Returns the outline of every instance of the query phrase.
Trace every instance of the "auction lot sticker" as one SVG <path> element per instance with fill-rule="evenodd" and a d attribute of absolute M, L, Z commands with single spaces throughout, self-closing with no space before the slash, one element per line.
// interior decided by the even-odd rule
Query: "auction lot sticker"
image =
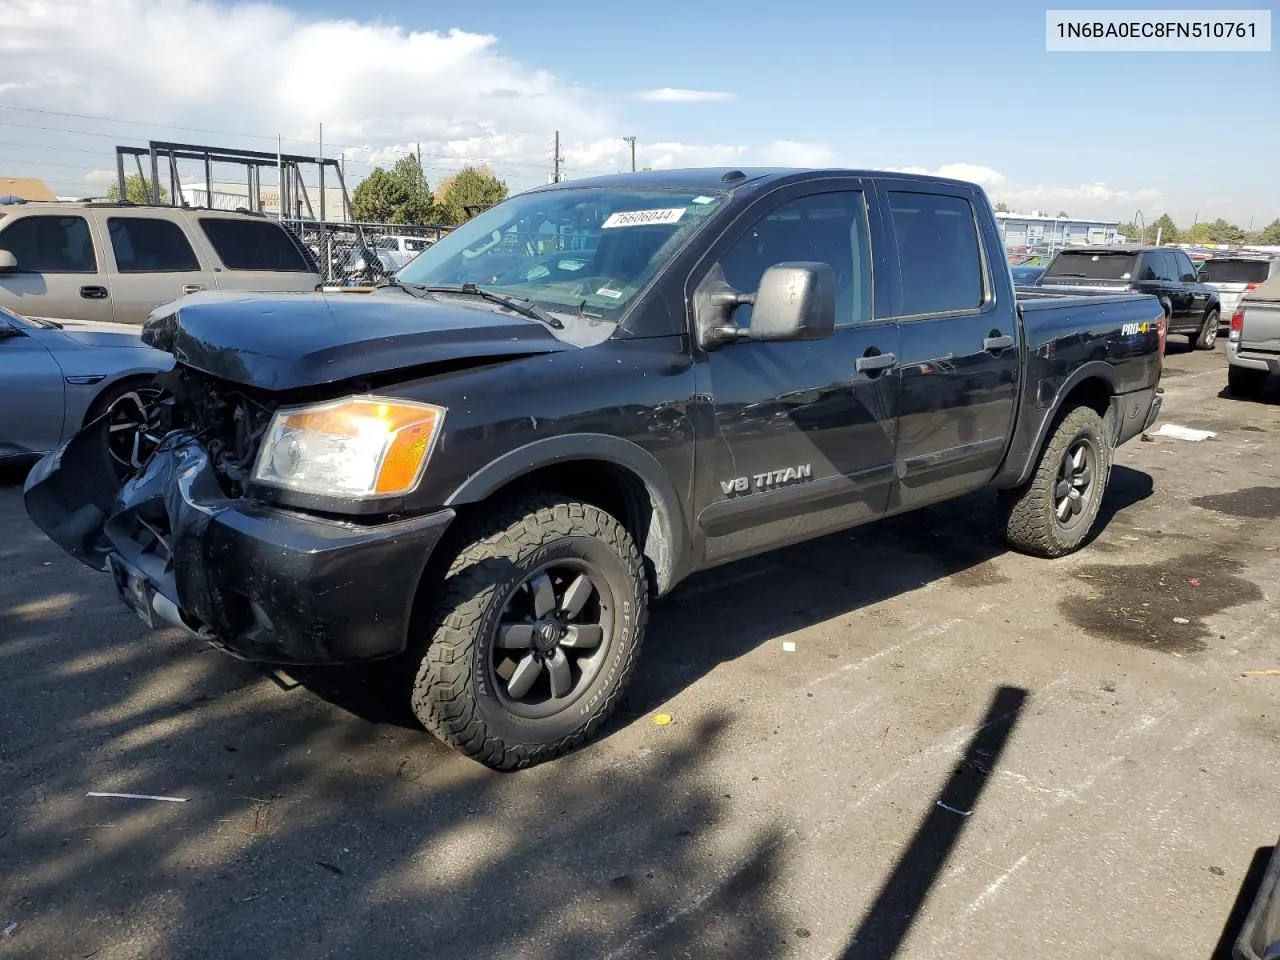
<path fill-rule="evenodd" d="M 682 217 L 686 208 L 656 209 L 613 213 L 602 223 L 602 228 L 614 228 L 619 227 L 677 223 Z"/>

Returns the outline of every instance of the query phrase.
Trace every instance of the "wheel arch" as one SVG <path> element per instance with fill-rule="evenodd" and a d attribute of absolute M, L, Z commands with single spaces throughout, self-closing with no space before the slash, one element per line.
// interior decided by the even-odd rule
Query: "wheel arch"
<path fill-rule="evenodd" d="M 675 486 L 660 463 L 644 449 L 623 438 L 602 434 L 570 434 L 539 440 L 506 453 L 470 477 L 446 501 L 445 505 L 461 511 L 497 498 L 537 489 L 567 494 L 600 507 L 615 516 L 631 534 L 642 553 L 654 597 L 668 593 L 687 567 L 687 540 L 683 513 Z"/>
<path fill-rule="evenodd" d="M 1020 453 L 1021 465 L 1017 471 L 1005 471 L 995 485 L 1001 488 L 1014 487 L 1026 482 L 1034 471 L 1039 455 L 1047 442 L 1054 424 L 1066 408 L 1082 404 L 1094 410 L 1106 421 L 1117 403 L 1116 376 L 1114 368 L 1106 361 L 1094 360 L 1081 365 L 1060 385 L 1052 400 L 1039 409 L 1040 417 L 1033 436 Z M 1113 415 L 1108 426 L 1114 433 L 1118 433 L 1120 419 Z"/>

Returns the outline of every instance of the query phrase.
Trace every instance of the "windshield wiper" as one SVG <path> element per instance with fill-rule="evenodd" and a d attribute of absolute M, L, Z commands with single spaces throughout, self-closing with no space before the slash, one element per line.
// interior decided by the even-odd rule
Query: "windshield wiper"
<path fill-rule="evenodd" d="M 23 318 L 45 329 L 63 329 L 65 325 L 49 319 L 38 317 L 28 317 Z"/>
<path fill-rule="evenodd" d="M 1086 278 L 1086 275 L 1081 273 L 1057 273 L 1046 279 L 1051 279 L 1054 277 L 1079 278 Z"/>
<path fill-rule="evenodd" d="M 457 286 L 431 286 L 405 282 L 396 280 L 395 284 L 410 290 L 416 290 L 425 293 L 442 293 L 456 295 L 474 296 L 500 305 L 514 312 L 546 324 L 554 329 L 564 329 L 564 324 L 552 315 L 535 306 L 526 298 L 509 297 L 482 289 L 470 282 Z"/>

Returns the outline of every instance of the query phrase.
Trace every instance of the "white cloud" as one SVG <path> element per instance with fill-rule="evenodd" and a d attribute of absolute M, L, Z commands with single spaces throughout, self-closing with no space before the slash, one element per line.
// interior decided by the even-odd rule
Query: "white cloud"
<path fill-rule="evenodd" d="M 735 98 L 735 94 L 728 92 L 695 90 L 665 87 L 648 90 L 635 94 L 635 98 L 651 102 L 668 103 L 696 103 L 729 101 Z"/>
<path fill-rule="evenodd" d="M 94 185 L 108 185 L 117 182 L 117 172 L 112 170 L 98 169 L 87 172 L 83 178 L 86 183 Z"/>
<path fill-rule="evenodd" d="M 1136 205 L 1157 203 L 1162 197 L 1160 191 L 1150 188 L 1114 189 L 1102 182 L 1087 183 L 1074 186 L 1031 185 L 1014 181 L 991 167 L 964 162 L 942 164 L 934 170 L 919 166 L 887 168 L 897 172 L 934 175 L 958 179 L 980 184 L 993 199 L 1004 203 L 1016 212 L 1028 213 L 1034 210 L 1065 209 L 1074 216 L 1089 217 L 1115 217 L 1126 220 L 1133 214 Z"/>

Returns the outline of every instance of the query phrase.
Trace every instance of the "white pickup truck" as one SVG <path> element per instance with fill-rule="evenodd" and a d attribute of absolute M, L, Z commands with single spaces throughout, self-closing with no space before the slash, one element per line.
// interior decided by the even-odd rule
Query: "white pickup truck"
<path fill-rule="evenodd" d="M 389 235 L 372 238 L 369 243 L 367 249 L 354 248 L 349 255 L 346 266 L 347 275 L 374 274 L 393 274 L 411 261 L 420 253 L 432 245 L 435 241 L 429 237 Z M 378 264 L 369 263 L 370 254 L 377 258 Z"/>
<path fill-rule="evenodd" d="M 1227 348 L 1229 389 L 1237 396 L 1256 396 L 1262 393 L 1271 374 L 1280 374 L 1280 273 L 1242 295 L 1231 320 Z"/>

